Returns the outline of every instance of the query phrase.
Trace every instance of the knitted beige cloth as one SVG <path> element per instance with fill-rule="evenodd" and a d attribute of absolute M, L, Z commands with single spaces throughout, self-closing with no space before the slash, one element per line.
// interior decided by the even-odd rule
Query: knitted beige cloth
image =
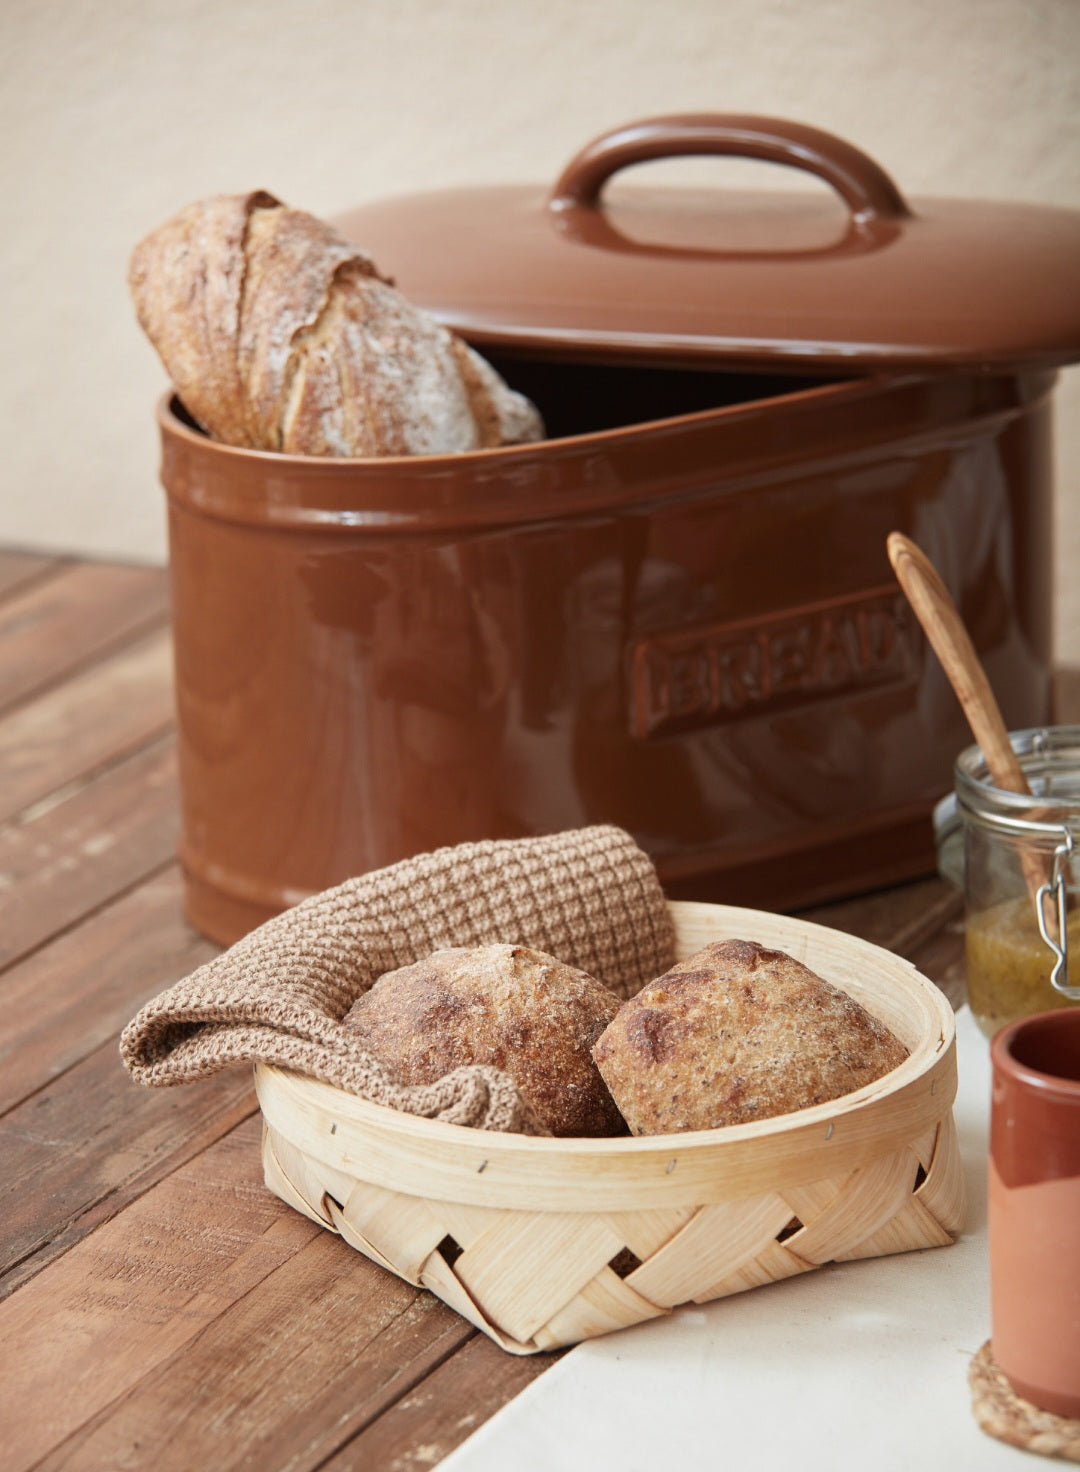
<path fill-rule="evenodd" d="M 257 1060 L 298 1071 L 394 1109 L 474 1127 L 530 1133 L 542 1132 L 529 1106 L 508 1076 L 488 1066 L 462 1067 L 429 1086 L 401 1087 L 341 1023 L 353 1002 L 383 974 L 445 947 L 507 943 L 531 946 L 586 971 L 626 998 L 674 962 L 673 926 L 652 862 L 624 831 L 601 825 L 541 838 L 470 843 L 411 858 L 316 895 L 271 920 L 145 1005 L 124 1030 L 120 1044 L 122 1060 L 135 1079 L 152 1087 L 188 1083 L 236 1062 Z"/>

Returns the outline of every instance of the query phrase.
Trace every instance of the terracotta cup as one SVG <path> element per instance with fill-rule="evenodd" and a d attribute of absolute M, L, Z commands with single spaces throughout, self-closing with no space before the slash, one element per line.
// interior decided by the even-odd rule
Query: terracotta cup
<path fill-rule="evenodd" d="M 990 1047 L 993 1073 L 989 1175 L 992 1340 L 995 1358 L 1017 1394 L 1034 1405 L 1065 1417 L 1080 1418 L 1080 1011 L 1048 1011 L 1021 1019 L 997 1032 Z"/>

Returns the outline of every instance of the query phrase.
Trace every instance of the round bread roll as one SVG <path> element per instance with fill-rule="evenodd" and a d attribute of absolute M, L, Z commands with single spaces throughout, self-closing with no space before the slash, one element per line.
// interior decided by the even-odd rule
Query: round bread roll
<path fill-rule="evenodd" d="M 621 999 L 588 974 L 520 944 L 444 949 L 414 964 L 383 975 L 354 1005 L 343 1021 L 403 1085 L 430 1084 L 462 1065 L 488 1064 L 511 1076 L 546 1130 L 557 1136 L 595 1136 L 625 1134 L 626 1129 L 591 1057 L 592 1044 L 617 1013 Z"/>
<path fill-rule="evenodd" d="M 898 1066 L 909 1053 L 889 1029 L 846 993 L 834 987 L 792 957 L 743 939 L 711 944 L 648 984 L 622 1007 L 597 1042 L 592 1054 L 630 1130 L 637 1135 L 705 1129 L 750 1122 L 819 1104 L 854 1091 Z"/>

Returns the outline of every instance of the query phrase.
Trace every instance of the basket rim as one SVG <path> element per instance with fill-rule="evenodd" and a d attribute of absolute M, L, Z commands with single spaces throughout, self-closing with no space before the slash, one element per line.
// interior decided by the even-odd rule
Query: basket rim
<path fill-rule="evenodd" d="M 762 911 L 696 902 L 670 901 L 676 924 L 702 926 L 732 935 L 756 930 L 763 943 L 810 952 L 838 949 L 856 970 L 866 967 L 866 999 L 885 996 L 888 988 L 917 1014 L 922 1034 L 903 1063 L 871 1084 L 835 1100 L 757 1122 L 684 1133 L 612 1137 L 542 1137 L 478 1130 L 392 1110 L 324 1083 L 262 1062 L 255 1065 L 256 1092 L 267 1123 L 318 1161 L 377 1184 L 441 1199 L 525 1206 L 539 1210 L 582 1209 L 587 1198 L 614 1203 L 632 1186 L 637 1203 L 643 1194 L 665 1204 L 707 1200 L 723 1176 L 722 1199 L 755 1193 L 780 1165 L 786 1182 L 813 1180 L 876 1158 L 888 1148 L 898 1149 L 936 1125 L 952 1105 L 956 1090 L 954 1016 L 945 994 L 909 962 L 875 944 L 812 922 Z M 533 1191 L 530 1178 L 537 1170 L 547 1177 L 542 1190 Z M 856 975 L 835 983 L 860 990 Z"/>

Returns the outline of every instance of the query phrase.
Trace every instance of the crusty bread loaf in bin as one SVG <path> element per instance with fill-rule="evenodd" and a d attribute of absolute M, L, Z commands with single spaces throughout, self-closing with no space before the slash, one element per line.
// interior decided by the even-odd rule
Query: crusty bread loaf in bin
<path fill-rule="evenodd" d="M 909 1054 L 904 1045 L 860 1004 L 789 955 L 747 940 L 733 939 L 713 943 L 676 965 L 624 1004 L 594 1046 L 594 1057 L 622 1115 L 635 1135 L 727 1127 L 801 1110 L 853 1092 L 898 1066 Z"/>
<path fill-rule="evenodd" d="M 244 195 L 217 196 L 188 205 L 142 240 L 133 252 L 128 278 L 139 321 L 157 351 L 191 417 L 216 440 L 226 445 L 300 455 L 362 457 L 454 453 L 541 439 L 544 427 L 533 404 L 512 390 L 478 353 L 400 293 L 364 253 L 315 216 L 286 206 L 264 190 Z"/>
<path fill-rule="evenodd" d="M 592 1046 L 617 1013 L 621 999 L 584 971 L 520 944 L 446 948 L 413 964 L 385 974 L 354 1005 L 343 1021 L 402 1085 L 430 1084 L 462 1065 L 487 1064 L 509 1074 L 532 1107 L 544 1131 L 557 1136 L 595 1136 L 625 1134 L 627 1129 L 591 1057 Z"/>

